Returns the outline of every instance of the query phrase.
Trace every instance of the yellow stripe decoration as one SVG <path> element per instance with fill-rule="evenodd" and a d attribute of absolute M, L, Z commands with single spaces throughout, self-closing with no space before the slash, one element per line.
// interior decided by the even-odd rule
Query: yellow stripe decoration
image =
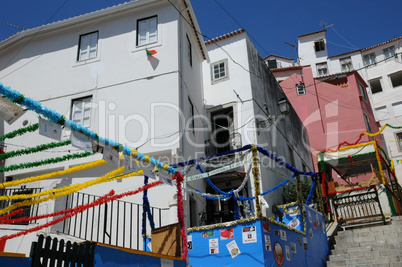
<path fill-rule="evenodd" d="M 52 178 L 69 174 L 99 166 L 100 166 L 106 163 L 104 159 L 84 164 L 72 167 L 65 170 L 55 172 L 47 174 L 30 177 L 18 180 L 7 182 L 0 184 L 0 189 L 11 187 L 34 182 Z"/>
<path fill-rule="evenodd" d="M 252 155 L 252 159 L 253 169 L 252 169 L 254 181 L 254 190 L 256 198 L 255 197 L 256 212 L 257 218 L 262 218 L 262 213 L 258 197 L 259 196 L 261 195 L 260 188 L 259 176 L 258 159 L 257 149 L 256 145 L 253 144 L 251 147 Z"/>
<path fill-rule="evenodd" d="M 53 199 L 59 198 L 94 185 L 115 180 L 123 179 L 129 177 L 140 175 L 144 172 L 141 169 L 139 172 L 126 174 L 119 176 L 115 176 L 124 171 L 124 166 L 117 169 L 108 173 L 101 177 L 84 183 L 67 186 L 63 187 L 63 188 L 47 190 L 46 192 L 42 192 L 37 194 L 23 195 L 25 199 L 26 198 L 31 198 L 42 193 L 47 193 L 43 195 L 49 194 L 47 196 L 42 198 L 38 199 L 27 200 L 22 202 L 18 202 L 5 208 L 0 210 L 0 214 L 3 214 L 23 206 L 28 206 L 44 202 Z M 14 196 L 9 196 L 9 198 L 13 197 Z"/>

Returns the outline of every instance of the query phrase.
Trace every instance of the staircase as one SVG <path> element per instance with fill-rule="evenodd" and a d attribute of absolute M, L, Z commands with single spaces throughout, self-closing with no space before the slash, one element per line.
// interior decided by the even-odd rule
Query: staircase
<path fill-rule="evenodd" d="M 367 227 L 362 227 L 344 231 L 339 231 L 337 236 L 335 238 L 335 249 L 332 250 L 327 263 L 327 267 L 336 267 L 340 266 L 357 267 L 369 266 L 382 267 L 382 266 L 391 267 L 402 267 L 402 216 L 391 217 L 392 221 L 386 225 L 382 225 Z"/>

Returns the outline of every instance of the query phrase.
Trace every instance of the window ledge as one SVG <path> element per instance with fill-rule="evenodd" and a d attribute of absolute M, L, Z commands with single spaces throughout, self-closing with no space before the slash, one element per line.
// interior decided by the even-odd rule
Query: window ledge
<path fill-rule="evenodd" d="M 140 46 L 135 46 L 135 48 L 130 52 L 133 53 L 143 51 L 146 49 L 151 49 L 162 46 L 163 45 L 159 42 L 157 42 L 155 43 L 142 45 Z"/>
<path fill-rule="evenodd" d="M 79 61 L 76 61 L 73 67 L 76 67 L 85 65 L 90 64 L 96 62 L 98 62 L 102 59 L 98 58 L 95 58 L 91 59 Z"/>

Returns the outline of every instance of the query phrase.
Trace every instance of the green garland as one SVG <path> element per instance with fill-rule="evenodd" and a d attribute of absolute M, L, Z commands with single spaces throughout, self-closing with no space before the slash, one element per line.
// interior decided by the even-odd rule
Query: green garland
<path fill-rule="evenodd" d="M 387 123 L 386 125 L 391 128 L 396 129 L 402 129 L 402 126 L 393 126 Z"/>
<path fill-rule="evenodd" d="M 18 129 L 14 131 L 0 137 L 0 141 L 2 141 L 6 139 L 10 139 L 13 138 L 18 135 L 22 135 L 26 133 L 27 132 L 33 132 L 39 129 L 39 124 L 37 123 L 32 125 L 31 125 L 27 127 Z"/>
<path fill-rule="evenodd" d="M 94 154 L 96 153 L 84 152 L 83 153 L 71 154 L 60 157 L 52 158 L 34 162 L 28 163 L 24 163 L 15 165 L 11 165 L 7 167 L 0 167 L 0 172 L 2 172 L 13 171 L 19 169 L 29 168 L 50 164 L 61 162 L 68 160 L 80 158 L 89 156 Z"/>
<path fill-rule="evenodd" d="M 64 140 L 66 141 L 57 142 L 53 142 L 46 144 L 39 145 L 35 147 L 29 148 L 13 151 L 8 152 L 3 154 L 0 154 L 0 159 L 5 159 L 17 156 L 21 156 L 21 155 L 34 153 L 50 149 L 67 145 L 71 144 L 71 141 L 69 140 Z"/>

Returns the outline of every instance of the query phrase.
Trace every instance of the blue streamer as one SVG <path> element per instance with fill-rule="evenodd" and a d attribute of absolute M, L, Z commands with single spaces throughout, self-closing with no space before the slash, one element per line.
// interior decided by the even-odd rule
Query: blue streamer
<path fill-rule="evenodd" d="M 312 199 L 316 188 L 316 184 L 314 180 L 308 196 L 305 204 L 308 205 L 310 205 L 312 203 Z"/>
<path fill-rule="evenodd" d="M 213 184 L 211 180 L 207 177 L 205 177 L 205 179 L 207 182 L 213 189 L 221 194 L 228 196 L 232 195 L 234 190 L 232 190 L 229 192 L 225 192 L 221 190 Z M 198 170 L 202 173 L 205 173 L 201 166 L 199 165 L 197 165 L 196 168 Z"/>
<path fill-rule="evenodd" d="M 0 94 L 4 95 L 8 99 L 11 101 L 16 102 L 37 113 L 44 116 L 51 121 L 56 123 L 60 123 L 66 126 L 72 130 L 80 131 L 80 132 L 94 140 L 96 140 L 103 144 L 112 146 L 116 148 L 123 148 L 123 153 L 129 156 L 132 155 L 131 149 L 120 144 L 112 140 L 101 137 L 94 133 L 88 129 L 70 120 L 66 119 L 60 114 L 48 108 L 43 106 L 39 102 L 23 96 L 23 95 L 7 86 L 5 86 L 0 82 Z M 164 164 L 156 160 L 157 159 L 150 158 L 152 163 L 153 164 L 160 168 L 164 168 Z M 168 172 L 174 174 L 178 171 L 173 167 L 169 166 L 167 169 Z M 145 156 L 138 152 L 138 156 L 137 159 L 141 161 L 145 161 Z"/>

